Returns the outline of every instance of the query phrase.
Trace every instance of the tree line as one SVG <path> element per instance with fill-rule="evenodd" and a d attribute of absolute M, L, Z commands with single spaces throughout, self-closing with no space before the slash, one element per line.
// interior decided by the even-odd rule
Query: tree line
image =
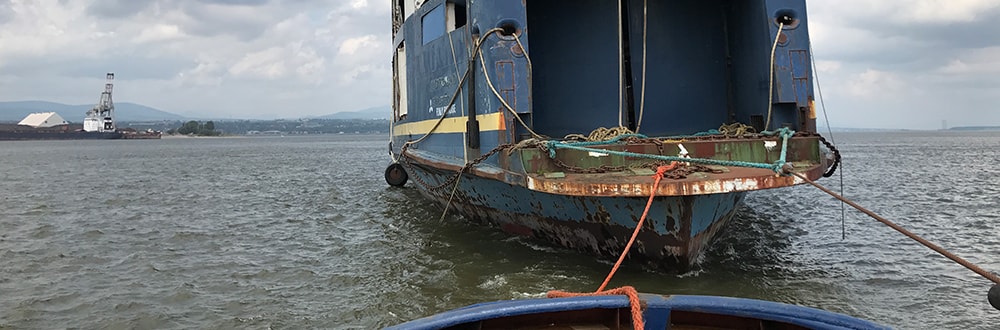
<path fill-rule="evenodd" d="M 200 136 L 217 136 L 221 135 L 221 132 L 215 129 L 215 123 L 212 121 L 208 121 L 204 123 L 192 120 L 185 123 L 179 128 L 167 130 L 167 134 L 197 135 Z"/>
<path fill-rule="evenodd" d="M 301 119 L 299 120 L 218 120 L 212 121 L 211 128 L 223 135 L 242 135 L 254 131 L 261 132 L 276 131 L 286 134 L 335 134 L 342 133 L 347 134 L 360 133 L 364 134 L 385 133 L 389 130 L 390 122 L 386 119 Z M 185 134 L 178 130 L 187 126 L 184 132 L 198 134 L 200 122 L 182 121 L 160 121 L 158 122 L 121 122 L 121 126 L 130 127 L 140 130 L 150 129 L 164 132 L 168 134 Z M 202 125 L 208 125 L 207 121 Z"/>

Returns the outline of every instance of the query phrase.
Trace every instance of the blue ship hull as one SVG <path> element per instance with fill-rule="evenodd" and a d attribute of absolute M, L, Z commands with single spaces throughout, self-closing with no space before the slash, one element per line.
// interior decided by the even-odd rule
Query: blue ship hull
<path fill-rule="evenodd" d="M 644 329 L 886 329 L 892 328 L 858 318 L 811 308 L 787 304 L 740 298 L 678 295 L 676 296 L 647 295 L 638 295 L 643 305 Z M 473 305 L 445 312 L 387 328 L 393 330 L 452 329 L 508 329 L 512 328 L 591 329 L 633 329 L 629 319 L 629 300 L 623 296 L 592 296 L 584 297 L 499 301 Z"/>
<path fill-rule="evenodd" d="M 648 197 L 655 197 L 629 257 L 667 268 L 685 268 L 695 262 L 751 191 L 792 186 L 804 182 L 780 172 L 793 171 L 818 180 L 835 164 L 835 149 L 816 134 L 805 0 L 700 1 L 512 0 L 479 1 L 435 0 L 420 2 L 393 0 L 393 106 L 390 151 L 394 163 L 386 172 L 389 184 L 404 186 L 408 177 L 423 194 L 471 220 L 495 226 L 507 232 L 533 237 L 561 246 L 611 257 L 619 256 L 642 216 Z M 681 165 L 659 183 L 651 177 L 657 167 L 674 161 Z"/>
<path fill-rule="evenodd" d="M 497 227 L 508 233 L 538 239 L 596 255 L 619 256 L 629 239 L 647 202 L 647 197 L 571 196 L 534 191 L 525 187 L 467 174 L 458 180 L 455 196 L 451 195 L 451 185 L 446 189 L 430 189 L 418 183 L 424 195 L 444 205 L 450 205 L 455 211 L 471 220 Z M 635 247 L 631 256 L 635 261 L 671 270 L 688 268 L 707 246 L 711 239 L 734 215 L 747 192 L 726 193 L 690 196 L 662 196 L 655 199 L 638 239 L 639 245 Z M 412 164 L 408 169 L 414 181 L 428 183 L 443 183 L 455 177 L 456 173 Z"/>

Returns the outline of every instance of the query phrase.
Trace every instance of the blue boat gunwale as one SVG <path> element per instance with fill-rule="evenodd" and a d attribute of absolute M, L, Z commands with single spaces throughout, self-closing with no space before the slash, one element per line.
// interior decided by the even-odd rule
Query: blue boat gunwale
<path fill-rule="evenodd" d="M 647 321 L 647 327 L 658 327 L 653 321 L 669 324 L 669 313 L 675 311 L 704 313 L 779 322 L 816 329 L 892 329 L 873 322 L 850 316 L 810 307 L 745 298 L 715 296 L 639 294 L 644 304 L 644 317 Z M 386 328 L 387 329 L 440 329 L 459 325 L 508 317 L 557 312 L 597 309 L 629 309 L 628 297 L 622 296 L 588 296 L 584 297 L 533 299 L 498 301 L 474 304 Z M 655 311 L 662 314 L 649 315 Z"/>

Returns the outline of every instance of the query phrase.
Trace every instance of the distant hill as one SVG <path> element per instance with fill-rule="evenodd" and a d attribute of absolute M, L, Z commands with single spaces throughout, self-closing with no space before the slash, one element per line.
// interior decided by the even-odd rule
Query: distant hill
<path fill-rule="evenodd" d="M 92 108 L 95 104 L 77 105 L 69 105 L 60 103 L 44 101 L 15 101 L 11 102 L 0 102 L 0 121 L 19 121 L 32 112 L 55 112 L 68 121 L 76 123 L 82 122 L 88 110 Z M 119 121 L 146 121 L 169 120 L 183 120 L 185 117 L 146 106 L 134 103 L 122 102 L 115 104 L 115 118 Z"/>
<path fill-rule="evenodd" d="M 962 126 L 960 127 L 954 127 L 948 128 L 948 130 L 957 131 L 1000 131 L 1000 126 Z"/>
<path fill-rule="evenodd" d="M 381 106 L 354 111 L 339 112 L 314 118 L 318 119 L 388 119 L 391 115 L 391 107 L 387 105 Z"/>

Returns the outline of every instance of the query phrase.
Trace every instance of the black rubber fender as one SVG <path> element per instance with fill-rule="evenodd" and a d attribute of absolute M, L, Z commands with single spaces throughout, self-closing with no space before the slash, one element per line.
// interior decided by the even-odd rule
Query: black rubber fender
<path fill-rule="evenodd" d="M 992 286 L 988 293 L 988 299 L 990 303 L 995 309 L 1000 310 L 1000 284 L 995 284 L 997 285 Z"/>
<path fill-rule="evenodd" d="M 388 166 L 385 171 L 385 179 L 388 184 L 392 186 L 399 187 L 403 187 L 408 180 L 408 175 L 404 168 L 401 164 L 397 163 L 393 163 Z"/>

